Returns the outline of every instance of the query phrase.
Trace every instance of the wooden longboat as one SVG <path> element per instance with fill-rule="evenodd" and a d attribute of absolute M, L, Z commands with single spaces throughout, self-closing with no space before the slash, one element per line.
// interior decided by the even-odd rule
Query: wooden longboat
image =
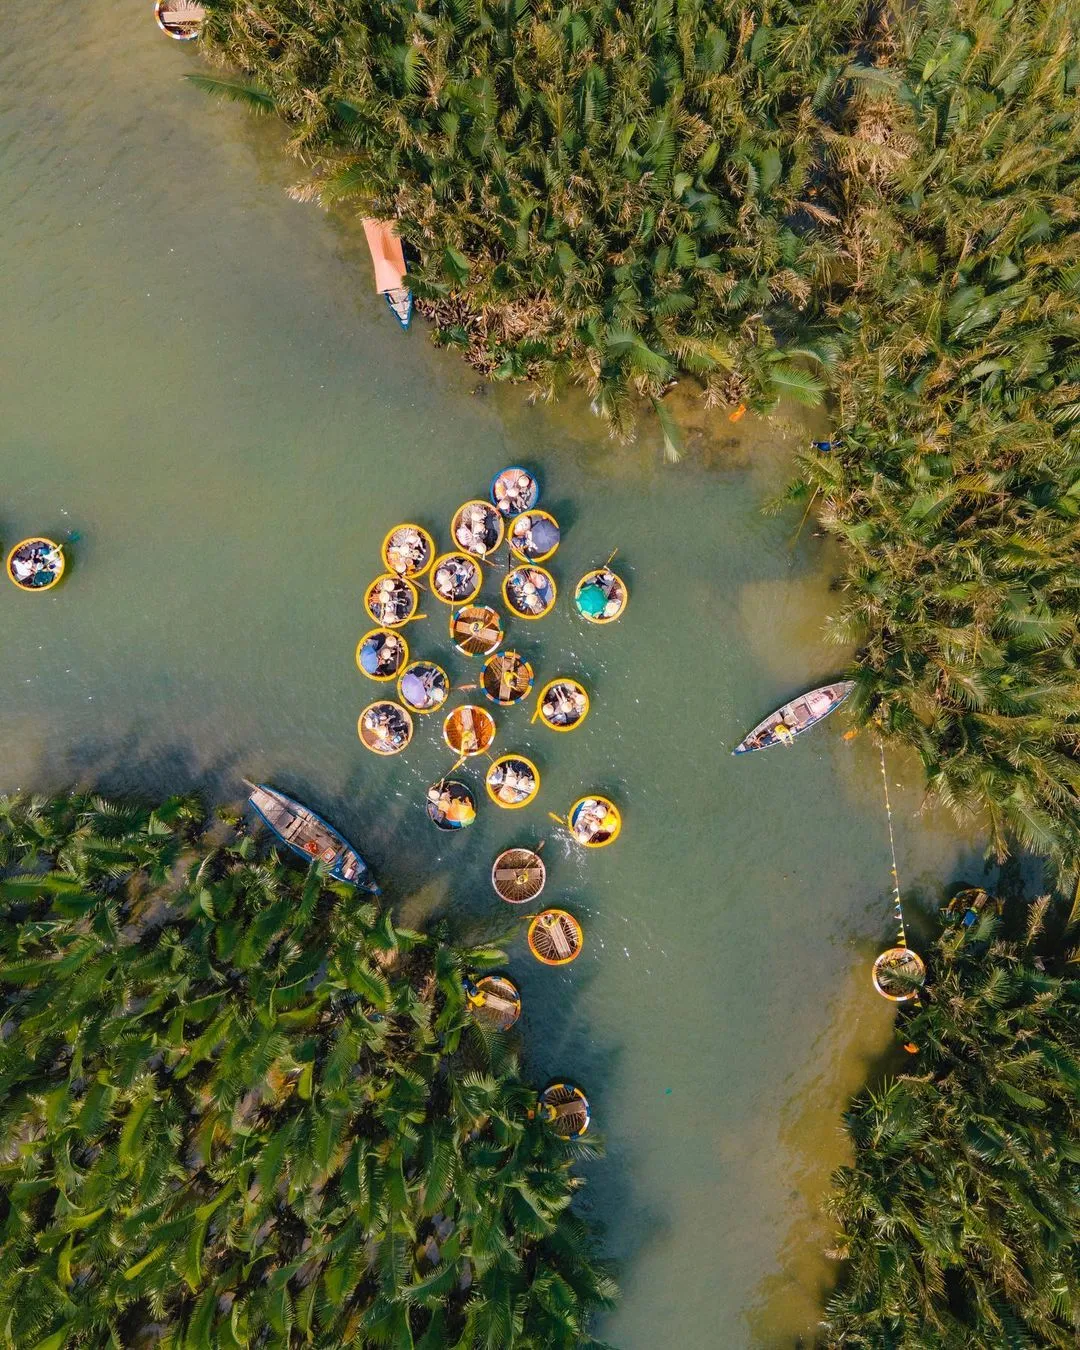
<path fill-rule="evenodd" d="M 854 681 L 848 680 L 825 685 L 807 692 L 776 710 L 754 727 L 731 753 L 737 755 L 771 747 L 778 744 L 787 744 L 825 718 L 848 697 L 854 687 Z"/>
<path fill-rule="evenodd" d="M 377 292 L 382 294 L 391 312 L 403 330 L 408 330 L 413 310 L 413 296 L 406 283 L 407 267 L 400 238 L 396 235 L 394 222 L 364 217 L 362 221 L 373 264 Z"/>
<path fill-rule="evenodd" d="M 369 866 L 357 851 L 335 830 L 313 811 L 283 793 L 264 785 L 257 785 L 244 780 L 251 790 L 249 801 L 256 813 L 275 837 L 309 862 L 317 859 L 325 865 L 330 876 L 376 894 L 381 893 L 372 876 Z"/>

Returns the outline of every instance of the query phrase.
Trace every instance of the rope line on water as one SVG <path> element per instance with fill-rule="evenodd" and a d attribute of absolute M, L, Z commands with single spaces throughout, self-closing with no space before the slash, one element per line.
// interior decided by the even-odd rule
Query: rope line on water
<path fill-rule="evenodd" d="M 898 946 L 907 947 L 905 926 L 902 908 L 898 874 L 893 822 L 888 786 L 883 743 L 879 745 L 881 774 L 882 774 L 891 858 L 891 871 L 893 882 L 894 916 L 898 925 Z"/>

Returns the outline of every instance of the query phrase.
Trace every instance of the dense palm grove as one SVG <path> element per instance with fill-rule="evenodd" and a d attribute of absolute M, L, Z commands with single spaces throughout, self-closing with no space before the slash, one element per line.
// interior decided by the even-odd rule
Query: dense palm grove
<path fill-rule="evenodd" d="M 826 1326 L 830 1346 L 876 1350 L 1002 1350 L 1006 1347 L 1075 1347 L 1080 1339 L 1080 985 L 1061 943 L 1061 922 L 1045 899 L 1002 920 L 989 908 L 968 928 L 956 919 L 945 927 L 928 952 L 928 987 L 900 1033 L 916 1050 L 907 1073 L 857 1096 L 845 1118 L 855 1162 L 836 1173 L 829 1207 L 840 1228 L 836 1254 L 847 1261 L 845 1280 L 830 1304 Z"/>
<path fill-rule="evenodd" d="M 442 340 L 466 347 L 481 367 L 505 378 L 528 374 L 548 390 L 575 378 L 585 383 L 602 413 L 620 430 L 630 424 L 632 393 L 659 397 L 679 370 L 699 377 L 709 397 L 771 406 L 782 393 L 816 402 L 824 387 L 814 370 L 835 353 L 808 321 L 808 302 L 831 253 L 812 226 L 829 215 L 816 206 L 825 114 L 860 0 L 769 6 L 613 0 L 567 6 L 549 0 L 399 4 L 389 0 L 286 0 L 252 6 L 237 0 L 212 0 L 202 43 L 253 82 L 201 80 L 205 86 L 288 118 L 294 148 L 315 170 L 299 192 L 397 222 L 416 257 L 410 283 L 422 301 L 432 302 Z"/>
<path fill-rule="evenodd" d="M 912 744 L 922 757 L 930 788 L 962 814 L 979 813 L 1002 853 L 1010 836 L 1051 858 L 1074 881 L 1080 861 L 1078 614 L 1080 610 L 1080 234 L 1080 10 L 1075 5 L 993 6 L 971 1 L 908 11 L 890 22 L 883 50 L 889 73 L 861 79 L 843 119 L 844 153 L 866 169 L 847 180 L 842 223 L 856 265 L 855 286 L 840 315 L 848 353 L 840 373 L 840 450 L 806 457 L 803 496 L 816 492 L 825 526 L 844 541 L 849 557 L 837 636 L 860 644 L 860 709 L 887 736 Z"/>
<path fill-rule="evenodd" d="M 394 928 L 388 913 L 347 887 L 286 866 L 237 828 L 205 824 L 198 802 L 173 798 L 154 810 L 80 796 L 48 800 L 0 799 L 0 895 L 2 914 L 0 1085 L 0 1297 L 4 1344 L 46 1350 L 85 1345 L 167 1344 L 176 1347 L 351 1344 L 418 1350 L 538 1350 L 592 1345 L 587 1316 L 614 1294 L 585 1227 L 567 1209 L 578 1185 L 571 1164 L 596 1149 L 591 1137 L 567 1144 L 533 1115 L 536 1093 L 521 1081 L 511 1047 L 473 1022 L 462 993 L 462 974 L 500 960 L 492 949 L 457 950 L 434 936 Z"/>

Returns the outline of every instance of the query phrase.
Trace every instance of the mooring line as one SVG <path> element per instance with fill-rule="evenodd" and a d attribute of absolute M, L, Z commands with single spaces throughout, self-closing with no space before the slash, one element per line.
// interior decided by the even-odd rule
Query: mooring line
<path fill-rule="evenodd" d="M 884 792 L 892 866 L 895 917 L 898 925 L 898 944 L 903 947 L 907 947 L 905 924 L 902 910 L 901 897 L 898 874 L 892 813 L 891 809 L 883 744 L 879 744 L 880 762 Z"/>

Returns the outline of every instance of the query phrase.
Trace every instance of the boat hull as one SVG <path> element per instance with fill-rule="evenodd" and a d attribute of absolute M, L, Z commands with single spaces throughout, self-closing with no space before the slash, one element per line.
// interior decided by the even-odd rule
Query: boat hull
<path fill-rule="evenodd" d="M 733 751 L 733 755 L 741 755 L 783 744 L 787 744 L 816 725 L 836 709 L 849 695 L 854 687 L 854 681 L 841 681 L 809 691 L 779 708 L 754 727 Z M 779 725 L 786 729 L 783 734 L 776 734 L 775 729 Z"/>
<path fill-rule="evenodd" d="M 280 792 L 264 785 L 248 784 L 252 788 L 249 804 L 277 840 L 310 864 L 318 855 L 300 841 L 319 838 L 331 840 L 337 847 L 336 857 L 327 863 L 327 872 L 333 878 L 377 895 L 381 893 L 365 860 L 334 828 L 309 808 Z M 299 825 L 293 829 L 291 839 L 280 826 L 285 814 Z"/>

